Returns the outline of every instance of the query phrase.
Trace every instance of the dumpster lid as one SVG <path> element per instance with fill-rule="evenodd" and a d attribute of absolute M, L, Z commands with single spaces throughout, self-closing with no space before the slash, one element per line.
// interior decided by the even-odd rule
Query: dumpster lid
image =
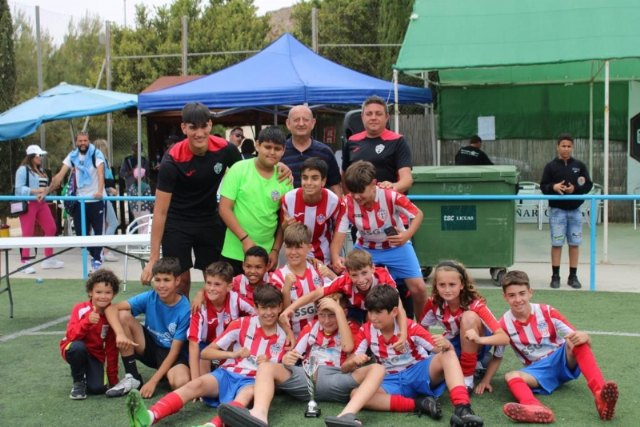
<path fill-rule="evenodd" d="M 419 166 L 413 167 L 412 172 L 414 182 L 445 182 L 454 181 L 475 182 L 500 181 L 516 184 L 519 174 L 515 165 L 490 165 L 488 166 Z"/>

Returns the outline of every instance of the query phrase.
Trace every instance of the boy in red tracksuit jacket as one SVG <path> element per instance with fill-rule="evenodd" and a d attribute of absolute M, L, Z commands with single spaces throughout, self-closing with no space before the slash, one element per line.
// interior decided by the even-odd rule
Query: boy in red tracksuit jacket
<path fill-rule="evenodd" d="M 63 359 L 70 365 L 73 382 L 73 386 L 69 397 L 74 400 L 86 399 L 87 391 L 92 394 L 103 394 L 107 388 L 107 384 L 105 380 L 105 361 L 108 385 L 114 385 L 118 383 L 118 351 L 116 345 L 115 335 L 104 314 L 104 309 L 111 304 L 114 297 L 118 292 L 120 281 L 114 273 L 105 269 L 99 269 L 88 278 L 86 285 L 89 300 L 77 304 L 73 307 L 65 336 L 60 343 L 60 348 Z"/>

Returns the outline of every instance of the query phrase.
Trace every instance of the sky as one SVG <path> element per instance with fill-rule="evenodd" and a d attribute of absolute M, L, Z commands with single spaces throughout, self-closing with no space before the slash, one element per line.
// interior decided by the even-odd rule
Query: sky
<path fill-rule="evenodd" d="M 99 15 L 104 21 L 108 20 L 120 25 L 125 24 L 125 9 L 126 11 L 126 24 L 132 26 L 134 21 L 135 5 L 142 3 L 152 10 L 156 7 L 172 3 L 172 0 L 8 0 L 12 15 L 19 11 L 24 12 L 35 27 L 35 7 L 40 6 L 40 19 L 42 31 L 47 31 L 54 39 L 55 43 L 60 43 L 67 30 L 70 20 L 77 22 L 88 12 L 93 15 Z M 267 12 L 296 4 L 300 0 L 253 0 L 258 9 L 258 15 L 262 15 Z"/>

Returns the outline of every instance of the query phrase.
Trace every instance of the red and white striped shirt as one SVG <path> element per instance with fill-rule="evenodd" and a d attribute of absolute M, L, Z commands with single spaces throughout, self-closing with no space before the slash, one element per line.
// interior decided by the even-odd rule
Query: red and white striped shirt
<path fill-rule="evenodd" d="M 424 307 L 420 323 L 422 327 L 428 328 L 439 324 L 445 328 L 445 338 L 452 339 L 460 334 L 460 323 L 462 315 L 465 310 L 460 306 L 455 312 L 451 312 L 449 305 L 445 302 L 442 309 L 435 303 L 433 297 L 429 297 Z M 483 300 L 475 299 L 469 306 L 468 310 L 476 313 L 480 318 L 484 326 L 494 333 L 500 328 L 498 321 Z"/>
<path fill-rule="evenodd" d="M 372 208 L 368 209 L 354 201 L 351 194 L 346 195 L 343 200 L 343 206 L 341 210 L 338 224 L 338 232 L 349 233 L 349 223 L 353 224 L 358 230 L 356 244 L 369 249 L 387 249 L 391 247 L 384 230 L 389 227 L 393 227 L 399 230 L 406 230 L 400 215 L 404 215 L 412 220 L 418 212 L 418 208 L 404 195 L 393 190 L 376 187 L 376 193 Z"/>
<path fill-rule="evenodd" d="M 304 276 L 296 276 L 296 282 L 291 286 L 290 298 L 292 302 L 316 289 L 329 283 L 329 279 L 323 278 L 319 272 L 315 269 L 311 263 L 307 261 Z M 292 328 L 295 336 L 298 336 L 302 329 L 312 320 L 316 318 L 316 308 L 313 302 L 295 310 L 291 320 Z M 287 264 L 285 266 L 275 271 L 271 277 L 271 281 L 278 289 L 282 291 L 285 281 L 285 277 L 289 274 L 293 274 Z"/>
<path fill-rule="evenodd" d="M 319 365 L 340 367 L 348 355 L 341 350 L 342 339 L 337 328 L 333 334 L 326 335 L 318 319 L 305 326 L 298 337 L 298 341 L 294 350 L 308 359 L 312 354 L 318 359 Z M 353 336 L 358 333 L 359 327 L 355 322 L 348 322 Z"/>
<path fill-rule="evenodd" d="M 256 314 L 252 305 L 233 291 L 229 291 L 227 295 L 222 309 L 217 310 L 213 303 L 205 296 L 205 304 L 196 312 L 192 314 L 187 335 L 189 341 L 200 343 L 204 342 L 208 344 L 212 342 L 222 334 L 231 321 L 243 316 L 252 316 Z"/>
<path fill-rule="evenodd" d="M 526 365 L 547 357 L 559 348 L 565 341 L 563 336 L 576 330 L 554 307 L 543 304 L 531 304 L 531 314 L 526 322 L 520 322 L 515 318 L 510 310 L 503 315 L 499 322 L 501 326 L 509 336 L 511 345 L 518 358 Z"/>
<path fill-rule="evenodd" d="M 286 193 L 281 199 L 282 207 L 282 214 L 293 218 L 298 222 L 305 224 L 312 233 L 312 238 L 311 242 L 312 246 L 313 257 L 324 263 L 330 263 L 330 243 L 332 239 L 334 229 L 338 218 L 341 205 L 340 200 L 333 192 L 326 189 L 322 189 L 322 198 L 317 204 L 309 204 L 304 201 L 302 188 L 297 188 Z"/>
<path fill-rule="evenodd" d="M 348 273 L 348 272 L 336 278 L 329 284 L 324 287 L 324 296 L 339 292 L 347 296 L 352 306 L 359 309 L 365 310 L 365 299 L 369 291 L 376 286 L 383 284 L 386 284 L 396 289 L 396 284 L 389 273 L 386 267 L 375 267 L 370 288 L 366 291 L 360 291 L 354 283 Z"/>
<path fill-rule="evenodd" d="M 386 341 L 380 330 L 376 329 L 370 322 L 366 322 L 361 328 L 356 338 L 355 351 L 356 354 L 365 354 L 368 348 L 370 348 L 377 362 L 384 366 L 388 374 L 394 374 L 409 368 L 420 361 L 428 358 L 435 345 L 430 333 L 418 324 L 409 319 L 407 321 L 407 333 L 408 337 L 403 349 L 398 352 L 392 347 L 398 340 L 397 336 L 400 332 L 400 328 L 396 320 L 394 323 L 394 333 L 390 340 Z"/>
<path fill-rule="evenodd" d="M 232 351 L 236 351 L 242 348 L 247 348 L 250 352 L 250 356 L 245 358 L 226 359 L 221 367 L 231 372 L 242 375 L 251 377 L 255 376 L 257 368 L 257 357 L 264 354 L 269 362 L 280 363 L 285 352 L 286 332 L 278 325 L 276 325 L 276 333 L 268 336 L 264 334 L 258 316 L 251 317 L 243 317 L 232 321 L 228 328 L 215 341 L 219 348 L 226 349 L 233 345 Z"/>
<path fill-rule="evenodd" d="M 248 277 L 243 274 L 239 274 L 233 278 L 232 285 L 232 290 L 238 293 L 242 297 L 246 300 L 252 305 L 254 305 L 253 294 L 255 286 L 251 285 Z M 269 283 L 269 273 L 265 273 L 263 278 L 262 283 Z"/>

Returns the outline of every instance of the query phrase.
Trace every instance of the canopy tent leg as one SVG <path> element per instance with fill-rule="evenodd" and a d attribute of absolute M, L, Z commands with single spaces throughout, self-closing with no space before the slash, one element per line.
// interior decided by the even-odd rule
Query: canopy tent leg
<path fill-rule="evenodd" d="M 604 195 L 609 195 L 609 108 L 610 110 L 609 95 L 610 63 L 607 59 L 605 62 L 605 83 L 604 91 L 605 95 L 604 104 L 604 174 L 603 182 L 604 180 L 603 191 Z M 603 262 L 608 263 L 608 199 L 605 199 L 603 205 L 603 221 L 604 225 L 603 230 Z"/>

